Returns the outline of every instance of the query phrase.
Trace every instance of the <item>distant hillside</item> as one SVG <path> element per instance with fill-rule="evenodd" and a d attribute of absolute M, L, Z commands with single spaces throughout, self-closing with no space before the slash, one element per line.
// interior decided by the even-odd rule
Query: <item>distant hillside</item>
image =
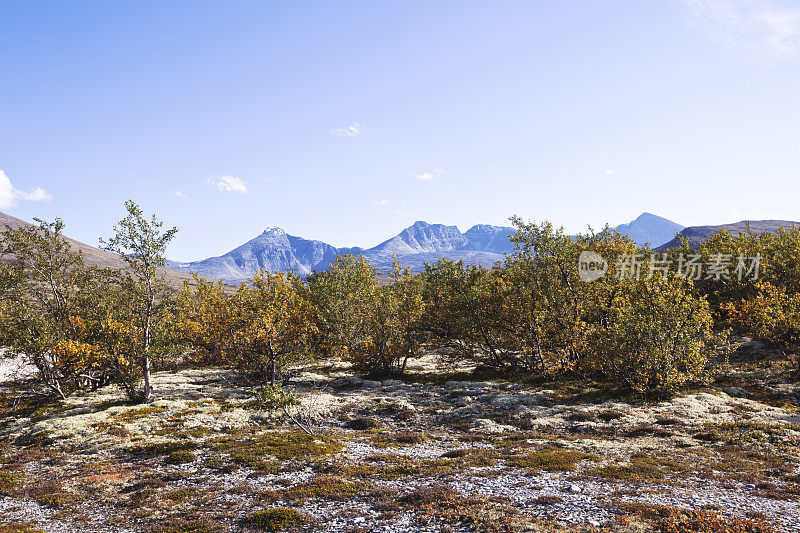
<path fill-rule="evenodd" d="M 307 275 L 316 270 L 326 270 L 337 256 L 345 254 L 362 255 L 383 273 L 389 270 L 396 254 L 400 264 L 420 272 L 426 263 L 432 263 L 442 258 L 462 260 L 467 264 L 490 266 L 504 259 L 505 254 L 512 254 L 515 248 L 509 238 L 517 231 L 511 227 L 478 224 L 462 233 L 457 227 L 418 221 L 396 235 L 369 249 L 357 247 L 338 248 L 324 242 L 286 234 L 280 227 L 269 227 L 256 237 L 223 255 L 189 263 L 169 262 L 163 272 L 174 285 L 181 285 L 194 272 L 205 278 L 237 283 L 248 279 L 261 269 L 273 272 L 293 271 L 300 275 Z M 620 232 L 627 234 L 640 245 L 649 242 L 652 247 L 670 240 L 684 227 L 651 213 L 644 213 L 631 222 L 617 227 Z M 116 255 L 72 239 L 68 239 L 76 250 L 81 250 L 88 263 L 103 267 L 124 268 L 126 264 Z M 0 226 L 7 225 L 17 227 L 29 223 L 0 212 Z"/>
<path fill-rule="evenodd" d="M 640 246 L 644 246 L 647 242 L 652 248 L 660 246 L 675 238 L 676 234 L 685 228 L 685 227 L 662 217 L 645 212 L 630 223 L 617 226 L 615 229 L 621 233 L 626 234 Z"/>
<path fill-rule="evenodd" d="M 495 254 L 511 254 L 514 250 L 514 246 L 509 237 L 516 233 L 516 229 L 511 227 L 503 227 L 480 224 L 474 226 L 465 232 L 463 235 L 467 242 L 465 248 L 471 250 L 494 253 Z"/>
<path fill-rule="evenodd" d="M 127 265 L 121 258 L 115 254 L 106 251 L 69 238 L 66 238 L 75 251 L 79 251 L 83 253 L 84 259 L 88 265 L 96 265 L 102 268 L 125 269 Z M 166 268 L 159 271 L 172 285 L 178 287 L 183 285 L 183 281 L 193 279 L 190 272 L 175 270 L 171 268 Z M 0 229 L 4 229 L 5 225 L 14 228 L 32 225 L 22 220 L 7 214 L 0 212 Z"/>
<path fill-rule="evenodd" d="M 401 265 L 420 272 L 426 263 L 432 263 L 442 258 L 461 260 L 466 264 L 490 266 L 504 259 L 505 254 L 513 254 L 514 246 L 509 237 L 517 231 L 511 227 L 478 224 L 462 233 L 458 227 L 418 221 L 394 236 L 369 249 L 355 248 L 337 248 L 321 241 L 305 239 L 287 234 L 280 228 L 270 227 L 257 237 L 221 256 L 190 263 L 169 263 L 173 268 L 196 272 L 203 277 L 234 282 L 246 280 L 262 268 L 272 272 L 291 271 L 304 276 L 316 270 L 325 270 L 338 255 L 347 254 L 362 255 L 383 273 L 390 269 L 395 255 Z M 661 244 L 674 237 L 684 226 L 645 212 L 632 222 L 618 227 L 620 231 L 629 235 L 639 244 L 649 242 L 653 245 Z"/>
<path fill-rule="evenodd" d="M 364 252 L 364 256 L 373 262 L 380 263 L 391 260 L 393 255 L 403 256 L 420 253 L 433 252 L 448 252 L 462 249 L 469 243 L 456 226 L 447 226 L 440 224 L 431 224 L 422 221 L 418 221 L 397 235 Z"/>
<path fill-rule="evenodd" d="M 300 275 L 306 275 L 316 270 L 326 270 L 338 255 L 349 254 L 362 255 L 383 273 L 390 269 L 395 254 L 401 264 L 415 271 L 423 270 L 425 262 L 432 263 L 443 257 L 464 261 L 465 263 L 489 266 L 502 259 L 505 254 L 514 250 L 507 236 L 514 232 L 514 228 L 485 225 L 477 225 L 462 234 L 457 227 L 418 221 L 395 236 L 369 249 L 357 247 L 337 248 L 321 241 L 305 239 L 286 234 L 281 228 L 270 227 L 257 237 L 221 256 L 190 263 L 170 263 L 171 267 L 196 273 L 210 279 L 221 279 L 231 282 L 238 282 L 249 278 L 262 268 L 272 272 L 291 270 Z"/>
<path fill-rule="evenodd" d="M 275 272 L 292 270 L 300 275 L 306 275 L 317 269 L 324 269 L 341 253 L 339 249 L 320 241 L 310 240 L 288 235 L 280 228 L 270 227 L 257 237 L 221 256 L 190 263 L 171 263 L 172 267 L 187 271 L 193 271 L 206 278 L 239 281 L 249 278 L 261 269 Z"/>
<path fill-rule="evenodd" d="M 763 220 L 761 221 L 743 221 L 731 224 L 688 227 L 681 231 L 679 236 L 687 238 L 690 244 L 696 245 L 710 236 L 720 231 L 725 230 L 733 234 L 738 234 L 747 231 L 748 225 L 751 230 L 757 233 L 772 232 L 776 232 L 779 228 L 796 226 L 800 225 L 800 222 L 776 220 Z M 658 251 L 663 251 L 680 245 L 680 240 L 676 237 L 656 249 Z"/>

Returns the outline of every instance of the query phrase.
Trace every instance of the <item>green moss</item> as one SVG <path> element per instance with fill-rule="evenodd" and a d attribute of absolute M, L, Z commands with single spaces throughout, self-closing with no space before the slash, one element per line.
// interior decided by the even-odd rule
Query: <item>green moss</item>
<path fill-rule="evenodd" d="M 102 421 L 104 422 L 99 422 L 92 425 L 92 428 L 96 430 L 97 432 L 119 437 L 124 437 L 129 436 L 130 433 L 121 425 L 117 423 L 106 421 Z"/>
<path fill-rule="evenodd" d="M 731 444 L 754 444 L 797 445 L 800 441 L 795 437 L 789 435 L 788 431 L 800 431 L 800 426 L 793 424 L 771 424 L 749 420 L 736 420 L 738 421 L 715 424 L 706 424 L 701 432 L 694 435 L 695 439 L 711 441 L 725 441 Z"/>
<path fill-rule="evenodd" d="M 320 476 L 295 486 L 290 489 L 275 491 L 278 498 L 290 500 L 304 500 L 310 498 L 319 498 L 331 501 L 347 501 L 353 499 L 353 497 L 371 490 L 371 485 L 363 482 L 355 482 L 332 476 Z"/>
<path fill-rule="evenodd" d="M 229 453 L 235 463 L 251 468 L 265 470 L 274 469 L 276 461 L 292 459 L 304 459 L 323 456 L 339 452 L 343 445 L 333 438 L 326 436 L 313 437 L 304 433 L 296 432 L 292 433 L 270 433 L 258 435 L 254 437 L 244 437 L 240 434 L 216 439 L 211 444 L 216 451 Z"/>
<path fill-rule="evenodd" d="M 167 492 L 164 496 L 165 498 L 178 503 L 181 503 L 186 501 L 193 497 L 197 492 L 196 488 L 188 487 L 177 489 Z"/>
<path fill-rule="evenodd" d="M 36 502 L 50 507 L 62 509 L 71 508 L 83 499 L 77 495 L 66 491 L 59 480 L 53 479 L 45 479 L 27 489 L 29 494 Z"/>
<path fill-rule="evenodd" d="M 592 455 L 576 451 L 553 448 L 546 448 L 535 452 L 520 456 L 513 456 L 507 460 L 508 465 L 535 471 L 571 471 L 576 469 L 577 463 L 584 460 L 593 459 L 597 458 Z"/>
<path fill-rule="evenodd" d="M 298 526 L 307 524 L 309 520 L 308 515 L 291 508 L 273 508 L 267 510 L 256 512 L 245 519 L 245 524 L 250 527 L 273 532 L 281 531 L 294 526 Z"/>
<path fill-rule="evenodd" d="M 64 413 L 72 408 L 69 404 L 58 403 L 56 404 L 51 404 L 45 405 L 33 411 L 30 415 L 32 420 L 37 421 L 46 419 L 58 414 Z"/>
<path fill-rule="evenodd" d="M 24 479 L 24 475 L 20 473 L 3 471 L 0 471 L 0 494 L 7 495 L 16 489 L 20 487 Z"/>
<path fill-rule="evenodd" d="M 216 533 L 225 530 L 208 520 L 204 519 L 194 520 L 174 519 L 152 529 L 152 533 Z"/>
<path fill-rule="evenodd" d="M 165 460 L 166 463 L 173 465 L 185 464 L 193 462 L 196 460 L 196 456 L 192 451 L 188 450 L 177 450 L 169 454 Z"/>
<path fill-rule="evenodd" d="M 164 407 L 150 406 L 138 408 L 133 408 L 117 414 L 113 418 L 118 421 L 125 423 L 130 423 L 158 414 L 163 413 L 168 410 Z"/>
<path fill-rule="evenodd" d="M 143 455 L 147 457 L 155 457 L 172 454 L 181 451 L 191 451 L 196 450 L 198 446 L 195 442 L 189 441 L 167 441 L 133 446 L 126 448 L 126 452 L 132 455 Z"/>
<path fill-rule="evenodd" d="M 337 465 L 328 470 L 346 479 L 359 478 L 373 478 L 379 480 L 391 480 L 408 477 L 418 478 L 444 473 L 452 473 L 455 467 L 466 465 L 467 458 L 456 459 L 446 458 L 429 459 L 415 458 L 399 455 L 382 453 L 368 456 L 365 461 L 354 464 Z"/>
<path fill-rule="evenodd" d="M 676 461 L 665 459 L 661 459 L 642 455 L 632 456 L 629 463 L 624 465 L 609 465 L 592 470 L 592 473 L 601 477 L 612 479 L 628 481 L 655 481 L 663 479 L 666 475 L 685 471 L 686 466 Z"/>
<path fill-rule="evenodd" d="M 173 425 L 169 425 L 153 431 L 152 435 L 163 436 L 170 436 L 174 438 L 199 438 L 208 436 L 214 433 L 212 430 L 201 426 L 190 428 L 186 428 L 181 425 L 179 426 Z"/>
<path fill-rule="evenodd" d="M 468 449 L 458 449 L 445 452 L 442 457 L 449 460 L 448 463 L 453 466 L 474 467 L 484 467 L 495 466 L 499 455 L 497 451 L 493 449 L 481 448 L 472 448 Z"/>
<path fill-rule="evenodd" d="M 719 448 L 721 454 L 703 462 L 698 469 L 703 471 L 708 477 L 717 477 L 721 471 L 725 477 L 748 483 L 755 483 L 767 477 L 772 477 L 782 474 L 790 474 L 795 471 L 796 466 L 792 458 L 779 455 L 768 449 L 758 449 L 752 446 L 743 447 L 727 445 Z M 786 481 L 793 481 L 791 478 Z"/>

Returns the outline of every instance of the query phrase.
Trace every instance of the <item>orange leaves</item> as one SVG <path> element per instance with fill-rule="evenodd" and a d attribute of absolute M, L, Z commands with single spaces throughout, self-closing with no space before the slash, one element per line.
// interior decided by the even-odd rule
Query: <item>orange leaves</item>
<path fill-rule="evenodd" d="M 282 273 L 272 274 L 262 270 L 247 283 L 241 285 L 233 295 L 225 294 L 223 286 L 198 279 L 197 286 L 193 292 L 185 290 L 177 310 L 181 320 L 176 321 L 181 336 L 208 362 L 235 364 L 240 367 L 262 371 L 274 363 L 278 368 L 301 353 L 316 330 L 312 319 L 313 311 L 302 286 L 293 278 Z"/>
<path fill-rule="evenodd" d="M 56 344 L 51 350 L 51 358 L 63 369 L 70 369 L 77 372 L 95 367 L 99 365 L 101 361 L 101 354 L 96 347 L 92 344 L 67 339 L 63 339 Z"/>

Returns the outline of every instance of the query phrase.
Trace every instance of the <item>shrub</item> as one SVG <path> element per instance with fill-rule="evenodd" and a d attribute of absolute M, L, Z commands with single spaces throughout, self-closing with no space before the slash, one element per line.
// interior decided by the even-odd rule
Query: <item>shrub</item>
<path fill-rule="evenodd" d="M 373 429 L 379 427 L 380 423 L 377 419 L 370 417 L 363 416 L 359 416 L 348 422 L 347 425 L 348 428 L 356 430 L 364 430 Z"/>
<path fill-rule="evenodd" d="M 7 495 L 16 489 L 19 488 L 24 478 L 24 474 L 13 472 L 0 472 L 0 495 Z"/>
<path fill-rule="evenodd" d="M 71 246 L 62 234 L 63 224 L 60 218 L 51 223 L 36 219 L 39 226 L 28 225 L 17 228 L 6 227 L 0 234 L 0 340 L 0 344 L 10 347 L 3 356 L 20 356 L 37 368 L 37 376 L 48 392 L 61 399 L 76 389 L 95 389 L 110 382 L 114 372 L 114 358 L 102 347 L 96 334 L 94 311 L 104 296 L 102 285 L 105 278 L 98 269 L 87 267 L 81 254 L 72 250 Z"/>
<path fill-rule="evenodd" d="M 624 503 L 620 505 L 620 509 L 630 515 L 640 516 L 654 523 L 660 532 L 669 533 L 775 533 L 775 529 L 768 525 L 762 518 L 756 517 L 750 518 L 730 517 L 722 516 L 712 510 L 702 509 L 688 510 L 665 506 L 640 503 Z"/>
<path fill-rule="evenodd" d="M 319 324 L 323 337 L 323 346 L 334 353 L 347 357 L 358 368 L 372 372 L 388 375 L 404 373 L 408 360 L 420 353 L 423 339 L 422 319 L 425 307 L 422 282 L 419 276 L 412 275 L 409 269 L 402 269 L 396 260 L 389 274 L 391 282 L 387 287 L 378 285 L 375 269 L 362 257 L 343 256 L 337 259 L 328 272 L 317 274 L 311 278 L 311 293 L 317 307 Z"/>
<path fill-rule="evenodd" d="M 543 495 L 536 498 L 535 502 L 540 505 L 553 505 L 558 504 L 563 502 L 563 498 L 555 495 Z"/>
<path fill-rule="evenodd" d="M 235 463 L 252 468 L 269 470 L 274 468 L 276 460 L 303 459 L 311 457 L 318 457 L 338 452 L 343 445 L 331 437 L 323 436 L 314 437 L 304 433 L 296 432 L 294 433 L 269 433 L 253 436 L 234 435 L 229 437 L 223 437 L 212 441 L 215 450 L 229 453 Z"/>
<path fill-rule="evenodd" d="M 163 524 L 155 527 L 148 531 L 148 533 L 217 533 L 226 530 L 207 519 L 187 520 L 189 519 L 172 519 L 167 521 Z"/>
<path fill-rule="evenodd" d="M 0 533 L 45 533 L 40 529 L 30 524 L 18 523 L 9 523 L 7 524 L 0 524 Z"/>
<path fill-rule="evenodd" d="M 570 450 L 563 450 L 555 448 L 548 448 L 524 455 L 512 457 L 506 462 L 510 465 L 535 471 L 568 471 L 575 470 L 579 461 L 596 458 L 592 455 Z"/>
<path fill-rule="evenodd" d="M 179 450 L 173 452 L 169 454 L 165 460 L 165 463 L 173 465 L 185 464 L 193 462 L 196 460 L 196 456 L 192 451 L 186 450 Z"/>
<path fill-rule="evenodd" d="M 253 373 L 261 380 L 268 380 L 274 387 L 279 374 L 285 366 L 307 356 L 309 343 L 316 332 L 312 309 L 305 286 L 294 274 L 272 273 L 261 270 L 231 296 L 225 295 L 223 286 L 211 284 L 196 277 L 197 287 L 193 292 L 186 287 L 180 301 L 180 329 L 182 337 L 198 351 L 200 359 L 231 364 L 244 371 Z"/>
<path fill-rule="evenodd" d="M 308 524 L 309 516 L 293 508 L 273 508 L 268 510 L 259 511 L 247 517 L 244 521 L 247 526 L 268 531 L 275 532 L 290 528 L 290 527 Z"/>
<path fill-rule="evenodd" d="M 177 489 L 168 492 L 163 496 L 166 498 L 177 503 L 182 503 L 188 500 L 194 496 L 197 492 L 197 490 L 191 487 L 186 487 Z"/>
<path fill-rule="evenodd" d="M 697 282 L 697 292 L 709 299 L 711 311 L 719 324 L 729 326 L 741 334 L 746 335 L 783 346 L 791 352 L 797 352 L 800 347 L 800 254 L 800 227 L 796 226 L 773 232 L 758 233 L 749 229 L 736 235 L 723 231 L 713 235 L 694 248 L 686 241 L 673 254 L 699 254 L 704 261 L 715 256 L 729 257 L 737 266 L 740 260 L 759 256 L 758 271 L 737 271 L 734 267 L 729 275 L 719 279 L 702 279 Z M 754 266 L 751 262 L 746 262 L 745 269 Z M 800 360 L 795 360 L 800 370 Z"/>
<path fill-rule="evenodd" d="M 706 382 L 710 377 L 707 368 L 708 359 L 722 342 L 722 337 L 713 331 L 713 321 L 706 301 L 691 295 L 689 282 L 670 275 L 667 279 L 657 278 L 623 284 L 608 309 L 606 319 L 596 327 L 590 354 L 585 364 L 590 368 L 596 368 L 624 383 L 639 392 L 663 391 L 670 392 L 688 382 Z"/>

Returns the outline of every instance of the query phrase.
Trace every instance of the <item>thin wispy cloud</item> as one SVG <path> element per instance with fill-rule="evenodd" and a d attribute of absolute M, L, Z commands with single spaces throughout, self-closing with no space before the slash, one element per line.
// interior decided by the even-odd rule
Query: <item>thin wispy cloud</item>
<path fill-rule="evenodd" d="M 607 175 L 612 175 L 616 172 L 614 171 L 616 170 L 608 168 L 610 169 L 606 169 L 604 173 Z"/>
<path fill-rule="evenodd" d="M 241 178 L 233 176 L 229 176 L 221 176 L 217 178 L 210 178 L 209 182 L 215 185 L 220 192 L 233 192 L 245 194 L 249 192 L 246 183 Z"/>
<path fill-rule="evenodd" d="M 777 61 L 800 57 L 800 8 L 778 3 L 773 0 L 682 0 L 688 11 L 690 25 L 707 35 L 711 39 L 734 53 L 747 59 L 770 63 Z"/>
<path fill-rule="evenodd" d="M 185 199 L 189 197 L 179 190 L 175 190 L 175 195 L 179 198 Z"/>
<path fill-rule="evenodd" d="M 424 172 L 420 174 L 414 174 L 415 179 L 421 182 L 430 182 L 432 181 L 444 173 L 444 169 L 440 168 L 437 168 L 430 172 Z"/>
<path fill-rule="evenodd" d="M 53 198 L 48 192 L 40 187 L 36 187 L 29 192 L 22 191 L 15 188 L 8 177 L 3 170 L 0 170 L 0 208 L 8 208 L 16 206 L 19 201 L 49 201 Z"/>
<path fill-rule="evenodd" d="M 336 136 L 349 137 L 353 137 L 359 135 L 363 131 L 364 127 L 358 123 L 354 123 L 348 127 L 342 128 L 335 128 L 330 130 L 330 134 Z"/>
<path fill-rule="evenodd" d="M 376 207 L 387 206 L 389 203 L 388 199 L 382 199 L 380 200 L 372 203 L 373 207 Z"/>

